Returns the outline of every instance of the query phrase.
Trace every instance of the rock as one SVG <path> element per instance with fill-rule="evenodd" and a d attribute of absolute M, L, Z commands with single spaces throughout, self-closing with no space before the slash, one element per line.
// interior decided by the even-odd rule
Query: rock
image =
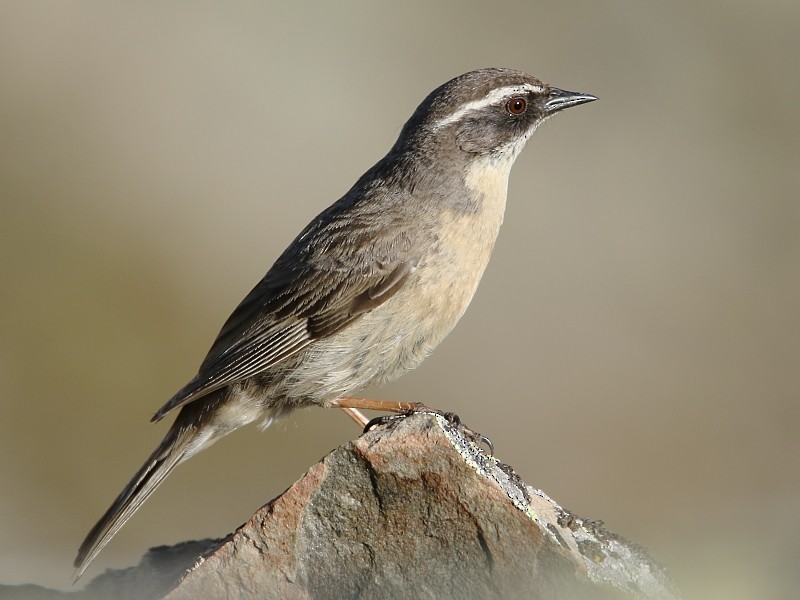
<path fill-rule="evenodd" d="M 258 511 L 251 519 L 190 570 L 167 600 L 177 600 L 201 597 L 306 599 L 451 598 L 664 598 L 675 597 L 666 574 L 641 549 L 605 531 L 599 524 L 582 520 L 564 510 L 543 493 L 524 484 L 509 467 L 486 455 L 440 415 L 418 414 L 375 429 L 328 455 L 285 493 Z"/>
<path fill-rule="evenodd" d="M 641 548 L 609 532 L 600 523 L 582 519 L 561 508 L 542 492 L 524 484 L 510 467 L 487 455 L 443 416 L 427 412 L 393 420 L 334 450 L 280 496 L 260 509 L 236 532 L 212 545 L 211 541 L 197 542 L 188 554 L 185 547 L 169 556 L 164 548 L 151 551 L 137 568 L 119 572 L 116 578 L 102 575 L 87 588 L 87 594 L 99 591 L 98 579 L 107 577 L 102 587 L 103 596 L 122 600 L 134 585 L 139 597 L 187 600 L 197 598 L 280 599 L 451 599 L 479 598 L 540 598 L 549 600 L 676 598 L 678 595 L 664 570 Z M 158 582 L 145 590 L 141 582 Z M 100 596 L 71 596 L 75 600 Z"/>

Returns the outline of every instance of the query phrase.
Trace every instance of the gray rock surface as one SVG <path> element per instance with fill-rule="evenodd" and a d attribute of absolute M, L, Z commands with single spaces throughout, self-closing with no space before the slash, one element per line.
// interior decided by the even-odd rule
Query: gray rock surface
<path fill-rule="evenodd" d="M 162 598 L 176 600 L 203 598 L 280 599 L 360 599 L 539 598 L 543 599 L 678 598 L 664 570 L 639 547 L 606 531 L 598 522 L 586 521 L 564 510 L 542 492 L 524 484 L 508 466 L 487 455 L 441 415 L 422 413 L 381 425 L 330 453 L 280 496 L 257 511 L 243 526 L 226 538 L 151 550 L 138 567 L 102 575 L 74 598 Z"/>

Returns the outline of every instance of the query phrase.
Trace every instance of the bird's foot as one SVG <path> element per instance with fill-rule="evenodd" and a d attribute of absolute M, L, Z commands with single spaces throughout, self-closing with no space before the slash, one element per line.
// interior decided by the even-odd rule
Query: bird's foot
<path fill-rule="evenodd" d="M 366 424 L 363 431 L 366 433 L 376 426 L 389 424 L 399 419 L 403 419 L 415 413 L 424 413 L 438 415 L 445 419 L 455 428 L 474 444 L 479 445 L 483 444 L 488 448 L 490 457 L 494 455 L 494 445 L 490 438 L 473 430 L 464 424 L 456 413 L 442 411 L 428 407 L 421 403 L 415 403 L 407 410 L 392 414 L 379 416 L 372 419 Z"/>

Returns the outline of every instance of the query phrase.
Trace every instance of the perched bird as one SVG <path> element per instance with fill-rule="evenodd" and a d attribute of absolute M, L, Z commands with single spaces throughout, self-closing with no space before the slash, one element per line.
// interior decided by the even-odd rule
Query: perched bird
<path fill-rule="evenodd" d="M 195 377 L 154 414 L 156 422 L 175 409 L 180 411 L 164 439 L 86 537 L 74 562 L 77 580 L 100 551 L 176 466 L 236 429 L 260 419 L 265 425 L 294 409 L 312 405 L 350 409 L 373 408 L 398 412 L 415 405 L 350 397 L 365 387 L 390 381 L 416 366 L 439 344 L 465 312 L 487 264 L 503 219 L 510 168 L 532 133 L 546 119 L 562 109 L 596 100 L 593 95 L 563 91 L 515 69 L 488 68 L 467 73 L 444 83 L 425 98 L 403 128 L 393 148 L 342 197 L 310 222 L 226 321 Z"/>

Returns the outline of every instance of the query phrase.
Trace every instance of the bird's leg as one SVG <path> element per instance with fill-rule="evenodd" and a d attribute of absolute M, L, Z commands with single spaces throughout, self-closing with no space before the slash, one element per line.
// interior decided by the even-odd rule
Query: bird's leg
<path fill-rule="evenodd" d="M 331 406 L 340 408 L 363 429 L 367 431 L 370 420 L 358 409 L 379 410 L 396 413 L 406 413 L 412 410 L 416 404 L 376 400 L 363 398 L 349 397 L 343 397 L 332 402 Z"/>
<path fill-rule="evenodd" d="M 355 408 L 346 407 L 342 407 L 343 412 L 345 412 L 349 417 L 355 421 L 357 425 L 363 429 L 368 424 L 369 420 L 361 411 Z"/>
<path fill-rule="evenodd" d="M 393 401 L 385 401 L 372 399 L 351 397 L 343 397 L 332 401 L 331 406 L 341 408 L 367 432 L 374 426 L 407 416 L 415 412 L 424 412 L 437 414 L 442 416 L 474 443 L 487 445 L 491 457 L 494 453 L 494 447 L 491 439 L 475 431 L 463 424 L 457 414 L 450 412 L 444 412 L 430 408 L 421 403 L 413 403 Z M 357 409 L 375 410 L 396 413 L 392 415 L 382 416 L 369 420 Z"/>
<path fill-rule="evenodd" d="M 332 401 L 331 406 L 343 409 L 365 432 L 380 422 L 384 422 L 407 415 L 413 412 L 422 411 L 439 412 L 428 408 L 420 403 L 396 402 L 354 397 L 343 397 Z M 392 415 L 380 417 L 370 420 L 362 414 L 359 409 L 373 410 L 396 413 Z"/>
<path fill-rule="evenodd" d="M 346 409 L 358 409 L 373 410 L 396 413 L 405 413 L 411 411 L 418 411 L 420 408 L 424 408 L 421 403 L 413 403 L 393 401 L 387 401 L 364 398 L 352 397 L 341 397 L 331 402 L 331 406 Z"/>

